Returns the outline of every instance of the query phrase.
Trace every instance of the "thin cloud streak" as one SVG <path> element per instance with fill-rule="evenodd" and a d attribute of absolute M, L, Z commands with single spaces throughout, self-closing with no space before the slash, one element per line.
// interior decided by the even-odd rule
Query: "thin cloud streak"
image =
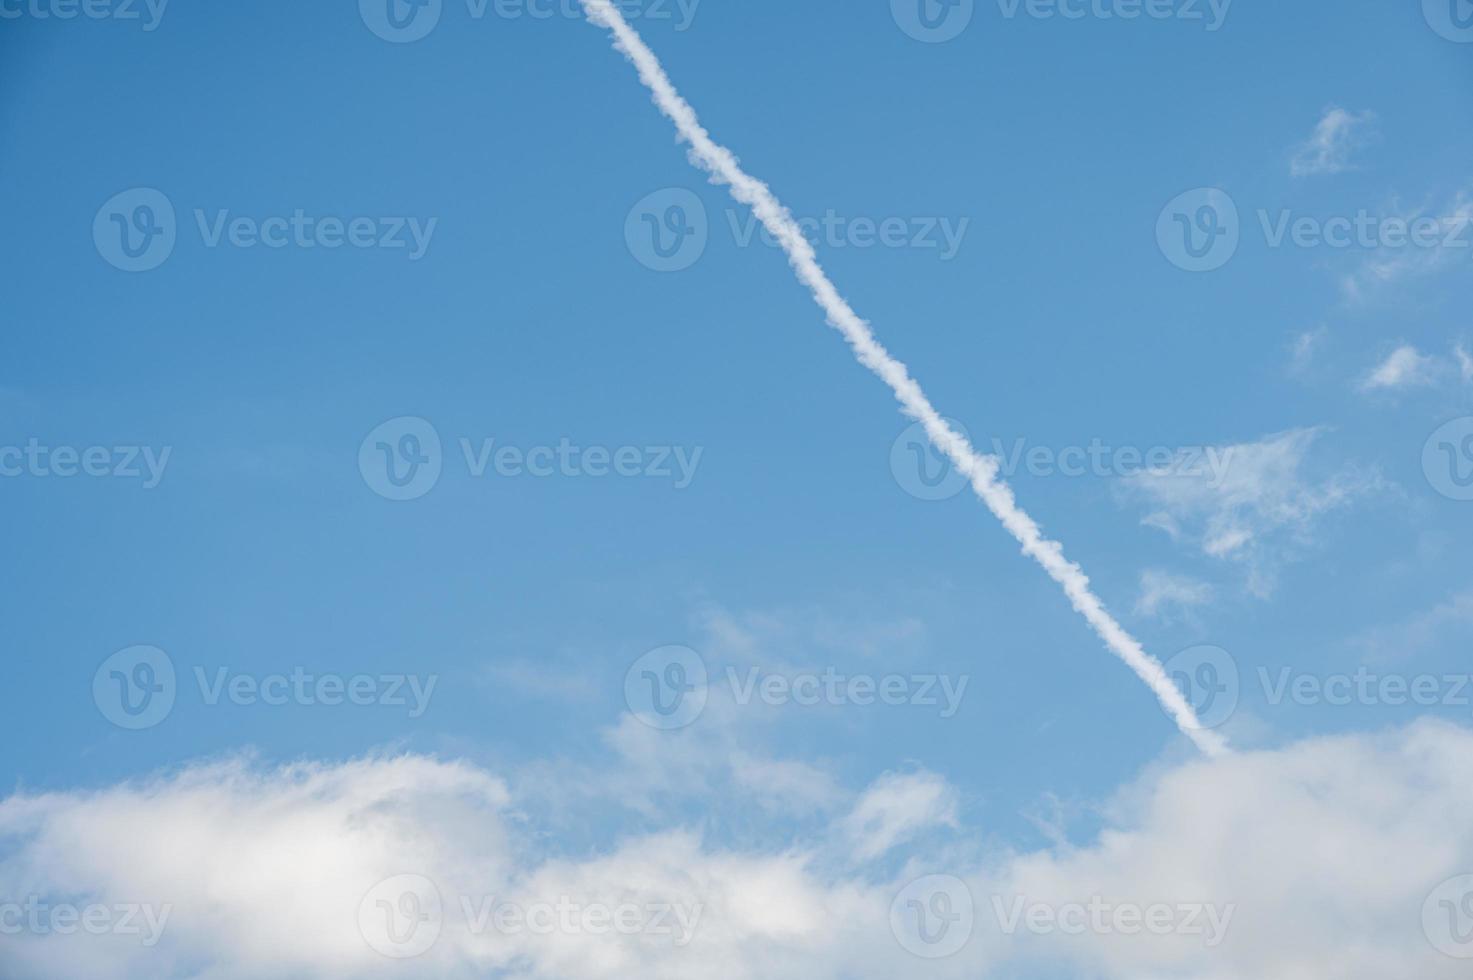
<path fill-rule="evenodd" d="M 859 361 L 890 386 L 906 415 L 921 422 L 933 444 L 969 479 L 976 494 L 1023 547 L 1063 589 L 1073 605 L 1106 644 L 1151 689 L 1185 735 L 1210 756 L 1228 752 L 1224 738 L 1202 727 L 1192 708 L 1161 666 L 1111 615 L 1090 589 L 1084 570 L 1066 558 L 1059 543 L 1046 539 L 1037 523 L 1017 505 L 1012 489 L 999 478 L 999 460 L 978 452 L 940 416 L 902 362 L 890 355 L 824 272 L 802 230 L 767 185 L 743 171 L 731 151 L 715 142 L 699 121 L 696 112 L 677 91 L 655 55 L 610 0 L 581 0 L 591 22 L 610 31 L 616 48 L 631 61 L 658 108 L 674 123 L 681 138 L 690 144 L 691 163 L 710 174 L 714 182 L 727 184 L 734 199 L 751 207 L 762 224 L 780 243 L 797 275 L 826 314 L 828 323 L 843 334 Z"/>

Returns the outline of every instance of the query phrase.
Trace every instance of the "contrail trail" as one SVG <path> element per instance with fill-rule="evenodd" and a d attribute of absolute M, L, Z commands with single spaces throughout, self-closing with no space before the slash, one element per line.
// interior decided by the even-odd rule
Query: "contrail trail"
<path fill-rule="evenodd" d="M 611 31 L 615 47 L 631 61 L 658 108 L 674 123 L 680 137 L 690 145 L 690 159 L 717 183 L 726 183 L 734 199 L 751 207 L 763 226 L 779 241 L 797 275 L 826 314 L 828 323 L 842 333 L 861 363 L 881 378 L 893 391 L 906 415 L 920 421 L 932 443 L 968 478 L 975 493 L 1023 547 L 1063 589 L 1073 605 L 1105 643 L 1151 689 L 1185 735 L 1210 756 L 1228 752 L 1224 738 L 1202 726 L 1192 708 L 1158 662 L 1108 613 L 1100 599 L 1092 593 L 1082 568 L 1065 557 L 1059 543 L 1046 539 L 1033 519 L 1019 507 L 1009 486 L 999 476 L 999 460 L 978 452 L 939 415 L 903 363 L 892 357 L 842 296 L 819 264 L 813 248 L 787 209 L 763 183 L 742 170 L 733 154 L 710 137 L 694 110 L 677 91 L 655 55 L 610 0 L 581 0 L 590 21 Z"/>

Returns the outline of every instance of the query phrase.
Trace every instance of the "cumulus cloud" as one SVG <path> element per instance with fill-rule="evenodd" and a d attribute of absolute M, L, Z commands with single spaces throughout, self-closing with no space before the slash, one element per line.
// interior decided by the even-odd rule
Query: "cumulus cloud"
<path fill-rule="evenodd" d="M 1249 588 L 1258 596 L 1272 592 L 1276 568 L 1313 543 L 1320 521 L 1327 515 L 1344 508 L 1381 486 L 1380 476 L 1349 464 L 1320 477 L 1310 476 L 1310 452 L 1325 430 L 1321 428 L 1300 428 L 1268 436 L 1256 442 L 1228 446 L 1214 450 L 1228 463 L 1221 474 L 1209 474 L 1185 465 L 1133 475 L 1122 484 L 1127 497 L 1144 501 L 1151 509 L 1143 522 L 1196 547 L 1209 557 L 1239 562 L 1249 570 Z"/>
<path fill-rule="evenodd" d="M 877 781 L 858 801 L 844 823 L 846 837 L 852 842 L 854 855 L 861 860 L 869 860 L 890 851 L 893 847 L 937 826 L 956 827 L 958 804 L 956 794 L 946 781 L 935 774 L 934 773 L 889 774 Z"/>
<path fill-rule="evenodd" d="M 1209 584 L 1186 576 L 1155 569 L 1148 569 L 1140 575 L 1140 594 L 1135 605 L 1135 612 L 1139 615 L 1158 617 L 1167 617 L 1174 611 L 1185 612 L 1208 603 L 1213 597 L 1213 588 Z"/>
<path fill-rule="evenodd" d="M 1437 363 L 1435 359 L 1422 354 L 1414 346 L 1404 345 L 1396 349 L 1381 363 L 1372 372 L 1361 384 L 1362 390 L 1370 391 L 1432 385 L 1435 381 Z"/>
<path fill-rule="evenodd" d="M 1369 111 L 1354 113 L 1337 106 L 1332 106 L 1327 109 L 1310 137 L 1295 149 L 1290 162 L 1291 175 L 1297 177 L 1337 174 L 1349 169 L 1353 153 L 1367 144 L 1374 135 L 1375 114 Z"/>
<path fill-rule="evenodd" d="M 852 798 L 848 810 L 796 837 L 770 829 L 766 845 L 736 846 L 689 827 L 665 826 L 591 850 L 559 851 L 525 820 L 504 779 L 469 764 L 416 756 L 273 768 L 239 760 L 198 766 L 101 790 L 14 796 L 0 803 L 0 894 L 60 902 L 171 907 L 161 941 L 146 949 L 133 937 L 0 932 L 6 980 L 83 976 L 100 980 L 228 980 L 270 977 L 327 980 L 408 976 L 753 980 L 926 976 L 968 978 L 1086 975 L 1108 980 L 1232 980 L 1252 976 L 1321 980 L 1450 979 L 1466 977 L 1466 963 L 1439 953 L 1473 926 L 1458 906 L 1435 901 L 1439 884 L 1473 870 L 1473 731 L 1442 723 L 1424 722 L 1381 734 L 1321 738 L 1278 748 L 1155 768 L 1103 807 L 1105 826 L 1092 840 L 1033 851 L 981 850 L 913 833 L 956 821 L 952 788 L 932 773 L 888 774 Z M 906 916 L 944 913 L 959 947 L 950 958 L 931 960 Z M 856 833 L 872 844 L 851 857 L 831 845 Z M 865 858 L 879 849 L 902 859 L 875 867 Z M 947 902 L 935 901 L 935 875 L 947 875 Z M 398 960 L 396 942 L 421 955 Z"/>

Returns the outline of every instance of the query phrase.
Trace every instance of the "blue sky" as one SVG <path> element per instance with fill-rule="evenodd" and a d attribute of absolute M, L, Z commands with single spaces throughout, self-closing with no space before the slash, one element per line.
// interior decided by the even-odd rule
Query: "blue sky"
<path fill-rule="evenodd" d="M 842 836 L 867 803 L 919 799 L 864 880 L 1088 844 L 1144 779 L 1192 779 L 1193 749 L 970 493 L 920 500 L 897 406 L 799 287 L 749 215 L 691 166 L 631 69 L 580 17 L 445 0 L 431 31 L 407 44 L 367 4 L 96 7 L 120 16 L 59 20 L 52 0 L 0 6 L 7 330 L 0 335 L 0 478 L 10 560 L 2 564 L 10 680 L 0 708 L 20 738 L 6 758 L 0 827 L 26 800 L 89 800 L 210 763 L 243 767 L 263 797 L 291 764 L 328 769 L 380 753 L 506 779 L 512 804 L 549 862 L 620 854 L 629 838 L 698 828 L 704 848 L 785 854 Z M 1472 45 L 1436 2 L 1168 5 L 1165 19 L 981 2 L 943 44 L 913 38 L 904 2 L 637 5 L 633 21 L 718 140 L 793 210 L 843 294 L 980 449 L 1020 454 L 1008 476 L 1026 509 L 1090 574 L 1096 593 L 1161 661 L 1208 645 L 1241 677 L 1241 700 L 1219 730 L 1273 772 L 1296 772 L 1294 752 L 1466 739 L 1470 711 L 1447 678 L 1467 675 L 1473 590 Z M 732 704 L 726 668 L 967 683 L 954 712 L 924 704 Z M 258 684 L 300 668 L 313 676 L 436 679 L 423 707 L 211 702 L 196 672 Z M 687 646 L 713 680 L 708 709 L 691 726 L 650 736 L 625 674 L 648 650 Z M 142 644 L 165 653 L 177 674 L 175 704 L 142 731 L 117 725 L 94 682 L 107 658 Z M 1433 675 L 1438 703 L 1274 697 L 1261 678 Z M 46 878 L 34 835 L 0 853 L 0 885 L 105 894 L 87 863 Z M 706 240 L 665 272 L 640 242 L 673 202 Z M 1238 240 L 1218 268 L 1189 272 L 1170 232 L 1230 220 Z M 413 500 L 372 475 L 383 449 L 402 462 L 438 439 L 434 485 Z M 25 449 L 102 450 L 135 476 L 59 476 Z M 183 928 L 167 976 L 221 976 L 219 951 Z M 118 225 L 167 228 L 173 247 L 127 272 Z M 26 935 L 12 948 L 20 974 L 58 967 L 65 943 Z M 1149 961 L 1163 976 L 1232 976 L 1285 968 L 1255 945 L 1224 974 Z M 305 952 L 258 975 L 378 974 Z M 736 757 L 790 810 L 710 773 Z M 1075 976 L 1146 967 L 1111 954 L 1080 954 Z M 1396 222 L 1436 221 L 1436 245 L 1396 245 Z M 1096 446 L 1106 463 L 1075 477 L 1057 467 Z M 1322 238 L 1358 221 L 1372 238 L 1336 248 Z M 1181 474 L 1193 459 L 1224 460 L 1221 480 Z M 1173 472 L 1153 476 L 1131 460 L 1156 448 Z"/>

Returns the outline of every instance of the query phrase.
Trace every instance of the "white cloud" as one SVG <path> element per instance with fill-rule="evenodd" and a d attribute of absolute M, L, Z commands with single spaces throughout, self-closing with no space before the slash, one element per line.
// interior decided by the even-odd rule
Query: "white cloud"
<path fill-rule="evenodd" d="M 1457 361 L 1460 375 L 1463 382 L 1468 383 L 1473 383 L 1473 357 L 1461 343 L 1454 347 L 1454 355 Z"/>
<path fill-rule="evenodd" d="M 873 859 L 929 829 L 940 826 L 956 827 L 958 804 L 956 793 L 942 778 L 932 773 L 921 772 L 908 774 L 888 774 L 876 782 L 859 800 L 845 821 L 846 836 L 852 841 L 855 855 L 861 860 Z"/>
<path fill-rule="evenodd" d="M 1424 931 L 1422 909 L 1438 884 L 1473 868 L 1473 731 L 1424 721 L 1386 734 L 1336 737 L 1160 768 L 1118 794 L 1096 839 L 1029 852 L 982 852 L 945 841 L 909 847 L 904 864 L 878 873 L 830 845 L 850 827 L 885 828 L 875 840 L 893 850 L 915 829 L 953 822 L 952 789 L 932 775 L 881 777 L 832 825 L 794 835 L 759 823 L 766 845 L 732 846 L 676 825 L 561 854 L 525 819 L 502 780 L 474 766 L 413 756 L 271 769 L 235 762 L 184 768 L 153 780 L 95 791 L 20 795 L 0 802 L 0 895 L 99 903 L 172 905 L 162 942 L 148 950 L 127 936 L 0 934 L 7 980 L 84 976 L 94 980 L 231 980 L 266 977 L 325 980 L 412 976 L 585 980 L 637 976 L 660 980 L 887 980 L 920 972 L 948 979 L 1085 975 L 1107 980 L 1232 980 L 1256 976 L 1319 980 L 1465 980 L 1467 964 L 1438 953 Z M 1001 928 L 1012 908 L 1087 904 L 1097 898 L 1117 906 L 1210 905 L 1227 930 L 1209 950 L 1204 935 L 1086 930 L 1077 935 Z M 965 880 L 976 910 L 969 942 L 949 960 L 918 960 L 891 935 L 890 908 L 902 886 L 931 873 Z M 441 901 L 438 938 L 419 960 L 391 960 L 370 948 L 359 928 L 365 907 L 372 939 L 377 916 L 414 911 L 410 906 L 363 904 L 378 883 L 407 873 L 430 881 Z M 595 930 L 578 914 L 541 933 L 476 923 L 492 897 L 518 906 L 677 908 L 666 932 Z"/>
<path fill-rule="evenodd" d="M 1155 569 L 1148 569 L 1140 575 L 1140 594 L 1135 605 L 1135 611 L 1138 615 L 1167 617 L 1174 610 L 1187 611 L 1203 605 L 1212 600 L 1213 590 L 1211 585 L 1189 577 Z"/>
<path fill-rule="evenodd" d="M 1385 390 L 1419 386 L 1429 386 L 1435 383 L 1437 364 L 1436 360 L 1420 353 L 1415 347 L 1405 345 L 1396 349 L 1380 364 L 1371 373 L 1361 384 L 1361 388 L 1366 391 Z"/>
<path fill-rule="evenodd" d="M 1381 486 L 1379 475 L 1348 465 L 1321 477 L 1308 477 L 1310 451 L 1325 430 L 1318 428 L 1300 428 L 1273 435 L 1256 442 L 1212 449 L 1227 465 L 1220 474 L 1182 464 L 1162 472 L 1145 471 L 1123 482 L 1125 494 L 1142 499 L 1152 508 L 1142 523 L 1168 531 L 1174 539 L 1193 543 L 1207 556 L 1240 562 L 1249 569 L 1248 588 L 1258 596 L 1271 593 L 1277 566 L 1313 544 L 1319 520 Z"/>
<path fill-rule="evenodd" d="M 1357 114 L 1332 105 L 1326 111 L 1310 137 L 1295 150 L 1290 162 L 1290 173 L 1296 177 L 1337 174 L 1349 169 L 1351 155 L 1366 144 L 1374 135 L 1375 114 L 1369 111 Z"/>
<path fill-rule="evenodd" d="M 1322 326 L 1314 330 L 1303 332 L 1296 337 L 1291 349 L 1290 373 L 1297 375 L 1306 373 L 1329 337 L 1329 330 Z"/>
<path fill-rule="evenodd" d="M 1427 207 L 1421 207 L 1404 214 L 1388 216 L 1402 218 L 1407 229 L 1414 229 L 1432 219 L 1436 226 L 1436 233 L 1429 240 L 1431 244 L 1415 245 L 1404 242 L 1398 246 L 1386 245 L 1371 249 L 1356 268 L 1341 279 L 1341 288 L 1346 300 L 1353 304 L 1364 304 L 1406 282 L 1436 274 L 1468 256 L 1470 243 L 1469 232 L 1473 225 L 1473 195 L 1463 189 L 1438 213 Z M 1389 221 L 1383 221 L 1383 229 Z"/>

